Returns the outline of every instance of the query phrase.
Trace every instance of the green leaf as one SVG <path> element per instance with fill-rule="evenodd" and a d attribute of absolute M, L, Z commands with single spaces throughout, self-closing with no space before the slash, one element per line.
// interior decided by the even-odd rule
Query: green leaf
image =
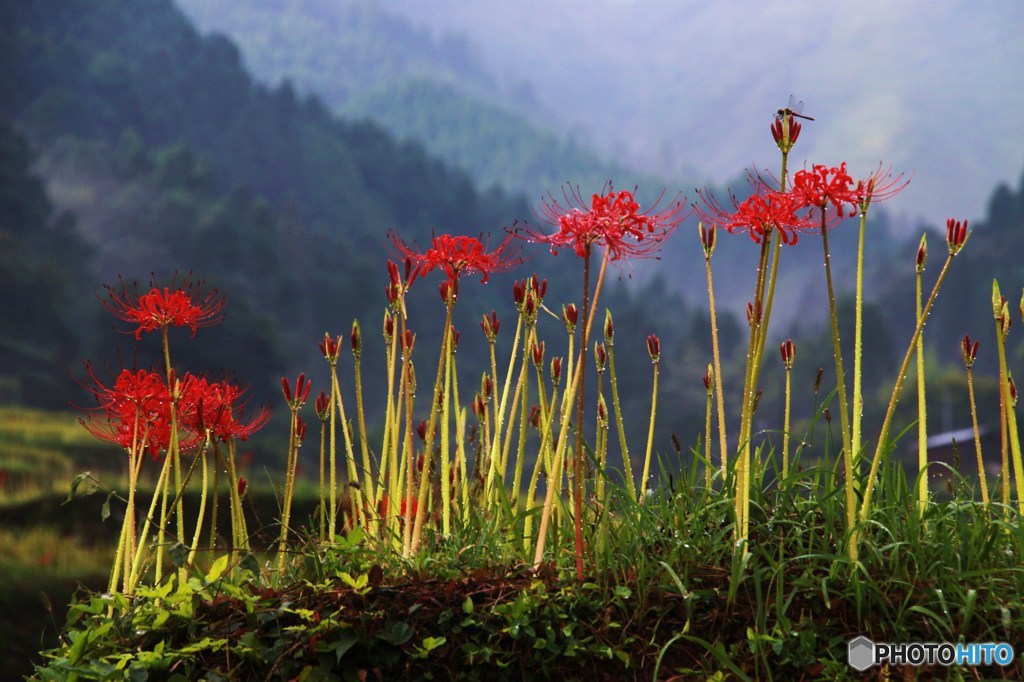
<path fill-rule="evenodd" d="M 388 642 L 397 646 L 401 646 L 408 642 L 412 637 L 413 633 L 413 629 L 407 622 L 397 622 L 392 625 L 391 629 L 377 634 L 378 638 Z"/>
<path fill-rule="evenodd" d="M 463 611 L 465 614 L 470 615 L 474 612 L 474 604 L 471 596 L 467 596 L 463 604 Z"/>
<path fill-rule="evenodd" d="M 248 571 L 254 575 L 258 575 L 260 571 L 259 561 L 252 552 L 246 552 L 242 557 L 240 561 L 240 566 L 243 570 Z"/>
<path fill-rule="evenodd" d="M 343 636 L 335 642 L 333 649 L 335 653 L 337 662 L 340 662 L 343 656 L 359 641 L 359 637 L 352 635 Z"/>
<path fill-rule="evenodd" d="M 446 638 L 442 636 L 438 638 L 430 637 L 424 638 L 422 645 L 423 650 L 428 652 L 442 646 L 446 643 Z"/>
<path fill-rule="evenodd" d="M 84 472 L 75 476 L 72 480 L 70 484 L 69 494 L 66 501 L 67 503 L 76 497 L 78 489 L 83 481 L 91 476 L 91 472 Z"/>
<path fill-rule="evenodd" d="M 110 505 L 110 501 L 113 494 L 114 493 L 110 493 L 102 504 L 100 513 L 101 521 L 105 521 L 109 518 L 111 514 Z"/>
<path fill-rule="evenodd" d="M 210 583 L 214 582 L 222 576 L 227 568 L 229 556 L 227 555 L 223 555 L 215 561 L 211 567 L 209 572 L 206 577 L 206 581 Z"/>
<path fill-rule="evenodd" d="M 168 555 L 173 565 L 178 568 L 183 567 L 187 561 L 189 550 L 180 542 L 174 544 L 168 551 Z"/>

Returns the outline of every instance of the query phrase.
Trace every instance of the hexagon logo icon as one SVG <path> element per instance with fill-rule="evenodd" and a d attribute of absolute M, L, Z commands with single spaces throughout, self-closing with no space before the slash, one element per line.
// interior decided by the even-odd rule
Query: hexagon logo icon
<path fill-rule="evenodd" d="M 869 668 L 874 664 L 874 644 L 868 637 L 860 636 L 848 642 L 848 663 L 851 667 L 859 672 L 863 672 Z"/>

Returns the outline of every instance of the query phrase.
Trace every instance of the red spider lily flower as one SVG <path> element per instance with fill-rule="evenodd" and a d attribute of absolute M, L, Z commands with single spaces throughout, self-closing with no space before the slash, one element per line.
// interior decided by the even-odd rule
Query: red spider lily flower
<path fill-rule="evenodd" d="M 950 255 L 956 256 L 962 249 L 966 242 L 969 235 L 968 224 L 968 220 L 960 221 L 951 218 L 947 220 L 947 243 Z"/>
<path fill-rule="evenodd" d="M 653 363 L 658 364 L 660 357 L 660 340 L 658 336 L 654 334 L 650 334 L 647 338 L 647 348 L 650 356 Z"/>
<path fill-rule="evenodd" d="M 95 437 L 130 450 L 134 447 L 139 451 L 148 449 L 154 458 L 169 447 L 171 432 L 171 398 L 165 380 L 159 374 L 145 370 L 122 370 L 111 387 L 104 385 L 97 376 L 90 365 L 85 366 L 92 384 L 86 388 L 96 397 L 102 416 L 92 411 L 80 421 Z"/>
<path fill-rule="evenodd" d="M 512 235 L 508 235 L 496 248 L 490 251 L 480 239 L 473 237 L 444 234 L 433 237 L 431 247 L 422 253 L 416 252 L 405 243 L 398 234 L 392 231 L 389 237 L 395 249 L 414 266 L 413 277 L 425 275 L 438 268 L 443 269 L 450 283 L 456 284 L 462 273 L 479 273 L 482 277 L 482 282 L 487 282 L 491 273 L 509 270 L 522 262 L 518 248 L 514 247 Z"/>
<path fill-rule="evenodd" d="M 797 214 L 807 206 L 793 193 L 773 191 L 762 181 L 754 179 L 755 193 L 742 202 L 731 196 L 732 210 L 727 210 L 705 191 L 700 193 L 704 207 L 695 207 L 695 213 L 701 221 L 724 229 L 730 233 L 746 232 L 755 243 L 760 243 L 774 229 L 778 229 L 784 243 L 788 245 L 797 243 L 797 232 L 815 227 L 814 221 L 809 216 Z"/>
<path fill-rule="evenodd" d="M 193 283 L 187 275 L 182 282 L 162 289 L 153 285 L 148 293 L 139 296 L 137 289 L 131 292 L 122 280 L 120 292 L 109 285 L 105 286 L 109 300 L 103 301 L 104 307 L 117 318 L 138 326 L 134 331 L 136 339 L 141 339 L 142 333 L 175 326 L 188 327 L 194 336 L 198 328 L 215 325 L 223 320 L 223 309 L 227 300 L 215 289 L 203 293 L 204 282 Z"/>
<path fill-rule="evenodd" d="M 593 194 L 589 206 L 576 187 L 563 189 L 564 205 L 549 195 L 537 211 L 538 217 L 544 222 L 559 229 L 552 235 L 533 230 L 524 230 L 522 238 L 530 241 L 548 244 L 553 255 L 563 248 L 572 248 L 579 257 L 587 257 L 596 243 L 609 250 L 611 260 L 616 261 L 626 257 L 652 257 L 663 242 L 686 216 L 683 201 L 673 201 L 667 208 L 659 210 L 660 199 L 649 209 L 642 211 L 632 192 L 626 191 L 616 192 L 610 185 L 606 194 Z"/>
<path fill-rule="evenodd" d="M 794 175 L 791 193 L 798 197 L 805 206 L 819 208 L 823 210 L 830 204 L 836 209 L 835 220 L 841 220 L 844 216 L 844 206 L 850 206 L 850 218 L 855 214 L 861 197 L 857 194 L 853 178 L 846 172 L 846 163 L 844 162 L 838 167 L 829 167 L 819 164 L 813 166 L 812 171 L 800 170 Z"/>
<path fill-rule="evenodd" d="M 245 441 L 269 421 L 270 411 L 263 407 L 247 421 L 241 421 L 239 414 L 246 402 L 238 402 L 246 390 L 226 381 L 212 382 L 202 377 L 187 375 L 183 380 L 182 396 L 178 406 L 179 422 L 194 431 L 196 444 L 202 438 L 206 431 L 210 432 L 211 437 L 222 441 L 235 440 Z"/>
<path fill-rule="evenodd" d="M 787 371 L 792 369 L 795 358 L 795 344 L 789 339 L 788 339 L 780 345 L 780 352 L 782 360 Z"/>
<path fill-rule="evenodd" d="M 867 211 L 872 201 L 884 201 L 898 194 L 910 184 L 910 178 L 904 179 L 904 173 L 893 174 L 892 168 L 884 169 L 880 166 L 866 178 L 857 181 L 855 192 L 858 196 L 858 205 L 862 213 Z"/>
<path fill-rule="evenodd" d="M 970 335 L 965 335 L 961 342 L 961 351 L 963 360 L 965 364 L 966 368 L 970 369 L 973 365 L 977 355 L 979 341 L 974 341 L 972 346 Z"/>

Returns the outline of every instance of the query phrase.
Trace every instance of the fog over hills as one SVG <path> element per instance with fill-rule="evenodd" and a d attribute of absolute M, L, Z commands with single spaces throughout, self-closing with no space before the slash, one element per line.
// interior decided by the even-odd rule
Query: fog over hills
<path fill-rule="evenodd" d="M 688 0 L 500 0 L 445 3 L 443 12 L 430 0 L 382 0 L 382 5 L 442 34 L 461 34 L 475 44 L 487 66 L 507 82 L 527 82 L 541 106 L 563 130 L 582 129 L 596 148 L 615 159 L 666 176 L 706 177 L 725 182 L 753 163 L 775 168 L 777 153 L 766 130 L 770 115 L 793 93 L 807 102 L 806 112 L 816 117 L 793 153 L 795 164 L 847 160 L 856 176 L 868 173 L 881 162 L 915 175 L 912 185 L 889 209 L 938 224 L 949 216 L 980 218 L 993 186 L 1001 182 L 1015 183 L 1024 165 L 1024 3 L 1008 0 L 979 3 L 870 0 L 853 3 L 743 1 L 710 4 Z"/>

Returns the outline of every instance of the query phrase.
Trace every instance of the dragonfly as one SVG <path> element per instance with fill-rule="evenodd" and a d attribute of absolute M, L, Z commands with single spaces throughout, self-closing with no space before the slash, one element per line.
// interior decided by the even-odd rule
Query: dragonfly
<path fill-rule="evenodd" d="M 808 120 L 816 120 L 812 117 L 801 114 L 804 106 L 804 101 L 797 101 L 793 95 L 791 94 L 786 108 L 778 110 L 778 116 L 794 116 Z"/>

